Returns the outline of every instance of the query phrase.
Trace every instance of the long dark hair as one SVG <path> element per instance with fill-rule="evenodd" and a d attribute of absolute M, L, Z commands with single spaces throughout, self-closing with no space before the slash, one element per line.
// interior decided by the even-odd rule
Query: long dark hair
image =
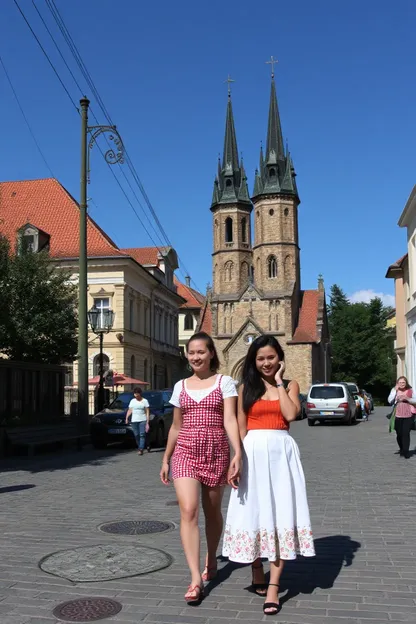
<path fill-rule="evenodd" d="M 256 357 L 259 349 L 268 346 L 272 347 L 277 353 L 280 361 L 284 360 L 284 352 L 278 341 L 273 336 L 263 335 L 255 339 L 250 346 L 244 363 L 242 375 L 242 381 L 244 385 L 243 390 L 243 409 L 246 414 L 255 402 L 262 397 L 266 390 L 263 378 L 257 368 L 256 363 Z"/>
<path fill-rule="evenodd" d="M 213 356 L 211 360 L 210 366 L 210 370 L 216 373 L 220 367 L 220 363 L 216 348 L 213 340 L 211 336 L 205 332 L 201 331 L 194 334 L 188 341 L 186 345 L 186 352 L 189 353 L 189 346 L 192 341 L 201 340 L 205 341 L 207 347 L 210 352 Z"/>

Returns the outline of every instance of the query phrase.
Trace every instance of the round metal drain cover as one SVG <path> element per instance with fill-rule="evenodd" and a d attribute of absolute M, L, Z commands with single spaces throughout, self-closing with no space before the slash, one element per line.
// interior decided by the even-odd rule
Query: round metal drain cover
<path fill-rule="evenodd" d="M 121 521 L 102 524 L 99 528 L 100 531 L 111 534 L 124 535 L 141 535 L 165 532 L 175 527 L 171 522 L 139 520 L 140 521 Z"/>
<path fill-rule="evenodd" d="M 117 614 L 121 611 L 122 607 L 120 603 L 110 599 L 101 597 L 90 597 L 69 601 L 61 604 L 56 607 L 53 612 L 54 616 L 62 620 L 69 622 L 90 622 L 108 618 Z"/>
<path fill-rule="evenodd" d="M 91 582 L 113 580 L 141 575 L 163 569 L 171 565 L 173 560 L 170 555 L 160 550 L 139 545 L 113 543 L 82 547 L 57 552 L 47 556 L 40 561 L 39 565 L 42 571 L 75 582 Z"/>

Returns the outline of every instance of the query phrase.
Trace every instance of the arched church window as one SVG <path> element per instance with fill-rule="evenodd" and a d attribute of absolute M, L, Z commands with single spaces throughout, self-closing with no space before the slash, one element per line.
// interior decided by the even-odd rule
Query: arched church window
<path fill-rule="evenodd" d="M 245 243 L 247 242 L 247 221 L 245 217 L 243 217 L 241 221 L 241 230 L 242 242 Z"/>
<path fill-rule="evenodd" d="M 233 242 L 233 221 L 231 217 L 227 217 L 225 221 L 225 242 Z"/>
<path fill-rule="evenodd" d="M 94 357 L 93 364 L 93 376 L 98 376 L 100 373 L 100 356 L 99 354 Z M 103 357 L 103 370 L 102 372 L 104 373 L 109 370 L 109 367 L 110 363 L 108 355 L 107 356 L 104 352 Z"/>
<path fill-rule="evenodd" d="M 270 255 L 267 261 L 268 267 L 268 279 L 272 279 L 277 277 L 277 262 L 276 257 L 272 255 L 271 257 Z"/>
<path fill-rule="evenodd" d="M 232 185 L 232 181 L 229 179 L 226 180 L 226 185 L 227 187 L 231 187 Z"/>
<path fill-rule="evenodd" d="M 245 261 L 243 261 L 241 265 L 241 275 L 242 279 L 247 279 L 249 276 L 249 266 L 247 262 Z"/>
<path fill-rule="evenodd" d="M 233 278 L 234 266 L 232 261 L 229 261 L 225 263 L 224 267 L 224 271 L 225 281 L 232 281 Z"/>
<path fill-rule="evenodd" d="M 269 211 L 269 215 L 272 216 L 274 215 L 274 209 L 270 209 Z"/>
<path fill-rule="evenodd" d="M 270 178 L 274 178 L 276 175 L 276 170 L 273 168 L 271 168 L 269 172 L 269 176 Z"/>
<path fill-rule="evenodd" d="M 290 209 L 286 208 L 284 210 L 284 215 L 287 216 L 289 215 L 289 210 Z"/>

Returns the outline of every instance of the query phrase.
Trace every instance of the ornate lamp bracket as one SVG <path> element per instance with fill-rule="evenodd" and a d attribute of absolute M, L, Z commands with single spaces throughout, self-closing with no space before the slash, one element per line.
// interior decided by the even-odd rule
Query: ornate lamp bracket
<path fill-rule="evenodd" d="M 88 127 L 87 131 L 90 135 L 90 139 L 88 144 L 87 159 L 87 182 L 90 183 L 90 152 L 95 144 L 98 137 L 104 133 L 108 133 L 108 139 L 114 143 L 114 148 L 110 147 L 104 154 L 104 157 L 107 163 L 113 165 L 117 163 L 123 164 L 124 160 L 124 146 L 121 137 L 116 128 L 116 126 L 94 126 Z"/>

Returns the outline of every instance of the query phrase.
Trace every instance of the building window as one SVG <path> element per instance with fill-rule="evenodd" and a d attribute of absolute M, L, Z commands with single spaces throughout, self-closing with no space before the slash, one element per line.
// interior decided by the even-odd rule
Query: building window
<path fill-rule="evenodd" d="M 284 210 L 284 215 L 287 216 L 289 215 L 289 210 L 290 209 L 286 208 Z"/>
<path fill-rule="evenodd" d="M 129 321 L 130 325 L 129 326 L 131 331 L 134 331 L 134 303 L 133 299 L 130 299 L 129 302 Z"/>
<path fill-rule="evenodd" d="M 189 313 L 186 313 L 184 321 L 184 330 L 186 331 L 195 329 L 194 328 L 194 319 L 192 313 L 188 312 Z"/>
<path fill-rule="evenodd" d="M 97 328 L 100 329 L 104 329 L 104 316 L 103 316 L 105 311 L 110 309 L 110 299 L 108 298 L 96 298 L 95 297 L 94 302 L 95 307 L 99 310 L 100 314 L 99 318 L 97 320 Z"/>
<path fill-rule="evenodd" d="M 245 217 L 243 217 L 241 221 L 241 230 L 242 242 L 245 243 L 247 242 L 247 221 Z"/>
<path fill-rule="evenodd" d="M 230 187 L 232 186 L 232 182 L 231 179 L 227 179 L 226 182 L 226 187 Z"/>
<path fill-rule="evenodd" d="M 272 279 L 277 277 L 277 261 L 275 256 L 269 256 L 267 263 L 268 263 L 268 275 L 269 279 Z"/>
<path fill-rule="evenodd" d="M 136 372 L 136 365 L 135 356 L 133 355 L 132 354 L 131 359 L 130 374 L 132 378 L 135 378 Z"/>
<path fill-rule="evenodd" d="M 225 220 L 225 242 L 233 242 L 233 221 L 231 217 L 227 217 Z"/>
<path fill-rule="evenodd" d="M 93 364 L 93 375 L 94 377 L 99 375 L 100 373 L 100 355 L 98 354 L 94 357 Z M 105 354 L 103 354 L 103 373 L 104 373 L 109 370 L 109 363 L 110 365 L 109 357 Z"/>
<path fill-rule="evenodd" d="M 143 365 L 143 371 L 144 381 L 148 382 L 148 363 L 147 359 L 145 359 Z"/>
<path fill-rule="evenodd" d="M 274 178 L 276 175 L 276 170 L 273 168 L 271 168 L 269 172 L 269 176 L 270 178 Z"/>
<path fill-rule="evenodd" d="M 227 261 L 224 266 L 224 275 L 225 281 L 232 281 L 233 277 L 233 272 L 234 266 L 232 261 Z"/>
<path fill-rule="evenodd" d="M 274 215 L 274 209 L 270 209 L 269 211 L 269 215 L 272 216 Z"/>
<path fill-rule="evenodd" d="M 156 389 L 157 389 L 158 385 L 158 373 L 157 366 L 155 363 L 153 370 L 153 388 Z"/>

